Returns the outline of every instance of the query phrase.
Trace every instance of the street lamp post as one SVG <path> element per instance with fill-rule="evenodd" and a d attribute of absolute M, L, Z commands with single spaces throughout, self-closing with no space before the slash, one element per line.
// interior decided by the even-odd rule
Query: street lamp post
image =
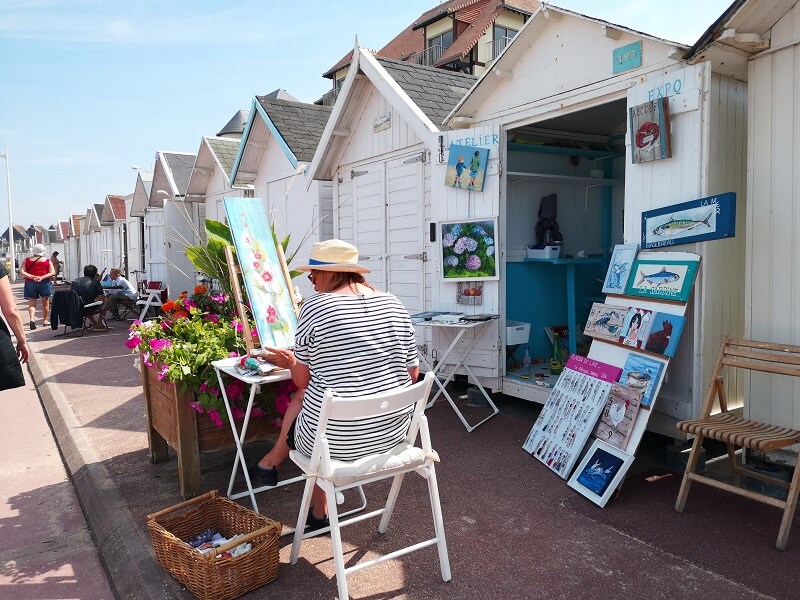
<path fill-rule="evenodd" d="M 12 211 L 12 199 L 11 194 L 10 171 L 7 144 L 4 147 L 4 153 L 0 156 L 5 159 L 6 166 L 7 184 L 8 208 L 8 214 L 9 226 L 8 230 L 9 256 L 11 267 L 11 271 L 9 275 L 10 281 L 13 282 L 16 280 L 15 257 L 13 220 Z"/>

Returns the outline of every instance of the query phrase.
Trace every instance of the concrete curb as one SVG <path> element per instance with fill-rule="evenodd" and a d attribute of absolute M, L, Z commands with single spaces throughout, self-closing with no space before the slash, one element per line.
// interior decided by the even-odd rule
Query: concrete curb
<path fill-rule="evenodd" d="M 29 368 L 76 490 L 77 496 L 95 538 L 110 581 L 118 597 L 135 600 L 161 600 L 179 595 L 175 586 L 182 587 L 159 566 L 151 547 L 151 540 L 140 532 L 104 466 L 97 457 L 69 405 L 56 384 L 50 382 L 52 375 L 44 362 L 37 359 L 36 352 L 32 352 L 29 361 Z"/>

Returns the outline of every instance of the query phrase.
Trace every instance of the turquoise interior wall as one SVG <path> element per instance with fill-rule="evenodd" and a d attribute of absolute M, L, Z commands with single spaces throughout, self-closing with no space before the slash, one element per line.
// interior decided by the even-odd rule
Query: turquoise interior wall
<path fill-rule="evenodd" d="M 531 357 L 545 358 L 549 357 L 551 349 L 550 343 L 544 331 L 544 326 L 555 325 L 565 325 L 567 321 L 566 269 L 563 265 L 544 263 L 510 262 L 506 264 L 506 295 L 507 319 L 531 323 L 529 342 Z M 602 278 L 605 270 L 600 265 L 576 267 L 576 317 L 579 324 L 584 324 L 592 301 L 598 301 L 603 283 L 597 280 Z M 520 346 L 515 353 L 516 360 L 521 362 L 524 348 Z"/>

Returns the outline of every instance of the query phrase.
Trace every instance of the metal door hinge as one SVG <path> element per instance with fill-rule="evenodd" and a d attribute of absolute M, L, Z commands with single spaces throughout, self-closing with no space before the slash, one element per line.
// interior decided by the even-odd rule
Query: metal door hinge
<path fill-rule="evenodd" d="M 426 262 L 428 260 L 427 256 L 427 252 L 421 252 L 423 253 L 412 254 L 403 256 L 404 259 L 419 260 L 423 260 L 421 261 Z"/>
<path fill-rule="evenodd" d="M 425 162 L 426 158 L 426 152 L 423 150 L 417 155 L 407 159 L 403 161 L 403 164 L 410 164 L 418 162 Z"/>

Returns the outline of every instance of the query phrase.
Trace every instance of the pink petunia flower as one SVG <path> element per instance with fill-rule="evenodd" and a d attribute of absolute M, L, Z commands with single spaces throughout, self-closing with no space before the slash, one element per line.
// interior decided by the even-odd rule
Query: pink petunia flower
<path fill-rule="evenodd" d="M 159 381 L 163 381 L 166 377 L 169 369 L 168 365 L 163 365 L 159 370 L 157 377 Z"/>
<path fill-rule="evenodd" d="M 208 387 L 208 386 L 207 382 L 203 382 L 199 387 L 199 391 L 202 393 L 205 393 Z"/>
<path fill-rule="evenodd" d="M 150 347 L 153 352 L 158 352 L 164 349 L 172 346 L 172 341 L 165 339 L 154 339 L 150 341 Z"/>
<path fill-rule="evenodd" d="M 233 417 L 234 420 L 243 420 L 245 414 L 245 410 L 239 407 L 235 406 L 231 407 L 231 413 Z"/>
<path fill-rule="evenodd" d="M 240 323 L 238 319 L 234 319 L 231 324 L 233 326 L 237 333 L 241 333 L 243 332 L 243 328 L 241 323 Z"/>
<path fill-rule="evenodd" d="M 145 352 L 144 354 L 143 352 L 143 363 L 148 367 L 153 367 L 156 365 L 155 364 L 152 360 L 151 354 L 149 352 Z"/>
<path fill-rule="evenodd" d="M 203 407 L 201 403 L 197 401 L 192 401 L 191 400 L 190 405 L 197 413 L 203 414 L 205 412 Z"/>
<path fill-rule="evenodd" d="M 124 345 L 128 348 L 133 350 L 137 348 L 142 342 L 141 338 L 136 335 L 134 335 L 126 341 Z"/>
<path fill-rule="evenodd" d="M 264 416 L 266 414 L 264 410 L 257 406 L 256 406 L 252 408 L 251 413 L 251 418 L 256 418 Z"/>
<path fill-rule="evenodd" d="M 223 427 L 223 422 L 218 411 L 214 410 L 208 411 L 208 416 L 217 427 Z"/>
<path fill-rule="evenodd" d="M 213 313 L 209 313 L 211 314 L 207 314 L 203 317 L 207 320 L 210 321 L 215 324 L 219 322 L 219 320 L 220 320 L 218 315 Z"/>

